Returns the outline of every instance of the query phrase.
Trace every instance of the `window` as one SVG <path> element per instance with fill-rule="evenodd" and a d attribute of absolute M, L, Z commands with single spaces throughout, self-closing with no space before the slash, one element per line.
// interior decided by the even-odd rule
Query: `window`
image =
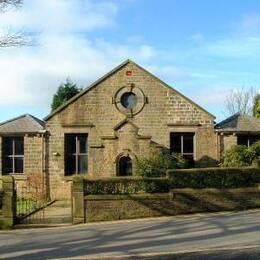
<path fill-rule="evenodd" d="M 136 106 L 137 102 L 137 99 L 136 94 L 135 94 L 132 92 L 127 92 L 123 94 L 121 98 L 121 102 L 123 106 L 124 107 L 128 109 L 132 109 Z"/>
<path fill-rule="evenodd" d="M 132 161 L 130 157 L 128 156 L 123 156 L 121 157 L 120 158 L 118 164 L 118 176 L 131 176 L 132 174 Z"/>
<path fill-rule="evenodd" d="M 23 173 L 24 163 L 24 138 L 22 137 L 4 137 L 3 139 L 2 152 L 3 174 L 19 174 Z"/>
<path fill-rule="evenodd" d="M 256 135 L 238 135 L 237 140 L 237 144 L 240 145 L 244 145 L 248 147 L 257 142 L 258 141 L 260 141 L 260 136 Z"/>
<path fill-rule="evenodd" d="M 66 134 L 65 137 L 65 175 L 69 175 L 68 176 L 76 174 L 82 174 L 87 173 L 88 167 L 88 138 L 87 134 Z"/>
<path fill-rule="evenodd" d="M 170 144 L 171 152 L 175 153 L 179 153 L 182 154 L 185 159 L 187 159 L 191 167 L 194 163 L 194 133 L 171 133 L 170 136 Z"/>

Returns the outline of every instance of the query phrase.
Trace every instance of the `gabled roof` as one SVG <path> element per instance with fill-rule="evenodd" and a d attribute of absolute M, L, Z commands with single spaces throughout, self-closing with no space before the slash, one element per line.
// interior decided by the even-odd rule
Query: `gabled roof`
<path fill-rule="evenodd" d="M 79 93 L 70 99 L 51 113 L 44 118 L 45 121 L 47 121 L 55 115 L 64 109 L 69 105 L 78 99 L 90 90 L 109 77 L 128 64 L 131 63 L 133 64 L 144 71 L 155 79 L 157 80 L 167 87 L 171 89 L 173 89 L 173 88 L 151 73 L 139 65 L 129 59 L 126 60 L 112 70 L 87 87 L 84 89 Z M 198 108 L 206 113 L 214 119 L 215 119 L 215 116 L 185 96 L 176 90 L 174 89 L 175 92 L 186 100 L 194 105 Z"/>
<path fill-rule="evenodd" d="M 20 116 L 4 122 L 0 123 L 0 134 L 10 134 L 29 133 L 41 133 L 45 130 L 44 123 L 44 122 L 37 118 L 29 114 L 25 114 Z"/>
<path fill-rule="evenodd" d="M 239 114 L 241 113 L 237 113 L 231 116 L 219 123 L 215 126 L 216 131 L 221 132 L 260 132 L 260 119 L 244 115 Z"/>

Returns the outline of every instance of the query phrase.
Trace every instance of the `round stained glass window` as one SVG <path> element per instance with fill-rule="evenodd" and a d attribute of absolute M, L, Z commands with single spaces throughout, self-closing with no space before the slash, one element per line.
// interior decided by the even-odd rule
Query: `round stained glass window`
<path fill-rule="evenodd" d="M 124 93 L 121 97 L 121 102 L 122 106 L 126 108 L 127 109 L 133 109 L 137 104 L 137 97 L 135 93 L 131 92 L 128 92 Z"/>

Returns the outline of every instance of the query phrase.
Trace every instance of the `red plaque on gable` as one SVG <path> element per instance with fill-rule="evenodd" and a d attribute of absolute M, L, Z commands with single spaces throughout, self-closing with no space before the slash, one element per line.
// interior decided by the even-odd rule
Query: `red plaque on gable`
<path fill-rule="evenodd" d="M 126 71 L 126 76 L 132 76 L 132 71 Z"/>

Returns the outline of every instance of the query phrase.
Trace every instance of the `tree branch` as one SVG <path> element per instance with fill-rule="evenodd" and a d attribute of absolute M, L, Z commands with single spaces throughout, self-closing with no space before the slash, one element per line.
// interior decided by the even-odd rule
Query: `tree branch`
<path fill-rule="evenodd" d="M 0 48 L 15 47 L 31 46 L 34 45 L 30 37 L 26 34 L 22 32 L 15 32 L 13 33 L 7 33 L 4 35 L 0 36 Z"/>
<path fill-rule="evenodd" d="M 22 4 L 23 0 L 0 0 L 0 12 L 5 12 L 9 10 L 11 8 L 19 8 Z"/>

